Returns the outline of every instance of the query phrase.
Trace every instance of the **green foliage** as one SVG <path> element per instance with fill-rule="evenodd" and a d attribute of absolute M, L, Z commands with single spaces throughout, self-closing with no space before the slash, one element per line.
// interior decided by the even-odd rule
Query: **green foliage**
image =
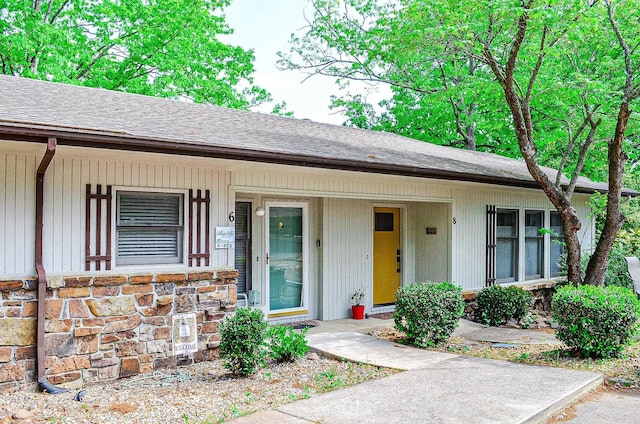
<path fill-rule="evenodd" d="M 264 360 L 267 353 L 265 345 L 266 332 L 268 325 L 263 316 L 263 312 L 257 309 L 241 308 L 236 310 L 235 315 L 225 320 L 220 324 L 219 331 L 221 339 L 219 348 L 223 366 L 235 374 L 245 376 L 253 374 L 258 366 L 264 365 Z"/>
<path fill-rule="evenodd" d="M 252 86 L 253 52 L 221 42 L 220 37 L 233 31 L 226 24 L 223 12 L 230 0 L 153 0 L 87 1 L 79 0 L 43 2 L 39 1 L 7 0 L 2 2 L 2 18 L 0 25 L 3 41 L 0 45 L 1 73 L 8 74 L 168 98 L 188 98 L 198 102 L 243 109 L 269 99 L 268 93 L 262 89 Z"/>
<path fill-rule="evenodd" d="M 635 174 L 624 181 L 637 184 L 640 169 L 639 114 L 634 111 L 640 97 L 636 79 L 640 69 L 640 49 L 632 47 L 640 44 L 639 0 L 598 2 L 576 0 L 515 2 L 511 0 L 460 2 L 445 0 L 349 0 L 312 0 L 313 16 L 303 33 L 292 36 L 290 54 L 281 54 L 281 67 L 332 77 L 343 89 L 340 97 L 332 99 L 334 106 L 346 112 L 348 125 L 397 133 L 423 141 L 486 151 L 525 160 L 530 171 L 556 207 L 571 212 L 572 184 L 582 175 L 597 181 L 608 181 L 614 194 L 623 170 Z M 563 214 L 572 281 L 578 282 L 578 227 L 571 213 Z M 351 80 L 387 85 L 393 93 L 376 105 L 365 95 L 354 95 L 345 90 Z M 605 243 L 597 243 L 598 252 L 609 251 L 612 233 L 618 230 L 616 205 L 611 205 Z M 590 268 L 589 282 L 600 283 L 605 255 L 598 254 Z M 626 166 L 611 156 L 611 165 L 620 168 L 614 173 L 609 171 L 608 147 L 631 159 Z M 548 166 L 559 170 L 551 174 L 541 166 Z M 616 133 L 616 128 L 624 128 L 626 133 Z"/>
<path fill-rule="evenodd" d="M 267 336 L 269 352 L 270 357 L 279 362 L 292 362 L 299 358 L 303 357 L 309 349 L 305 336 L 309 329 L 309 327 L 304 328 L 299 334 L 295 332 L 292 326 L 288 326 L 277 324 L 267 329 Z"/>
<path fill-rule="evenodd" d="M 434 143 L 488 151 L 511 157 L 521 157 L 509 111 L 500 87 L 484 54 L 485 45 L 499 57 L 497 66 L 504 67 L 523 7 L 511 1 L 476 1 L 462 4 L 445 0 L 384 1 L 380 0 L 312 0 L 313 16 L 304 32 L 292 35 L 289 53 L 280 53 L 280 65 L 288 69 L 298 69 L 312 74 L 329 76 L 344 88 L 340 97 L 333 98 L 333 106 L 345 112 L 348 125 L 391 132 Z M 599 104 L 592 123 L 602 120 L 583 173 L 597 180 L 606 180 L 607 139 L 615 127 L 620 89 L 624 84 L 624 61 L 609 22 L 606 7 L 597 2 L 592 5 L 576 0 L 564 0 L 551 5 L 535 0 L 527 12 L 527 35 L 523 41 L 514 76 L 520 87 L 533 83 L 531 95 L 537 155 L 542 164 L 555 167 L 563 166 L 568 173 L 575 169 L 581 141 L 586 138 L 589 126 L 582 128 L 586 110 Z M 630 45 L 637 45 L 639 35 L 632 29 L 638 26 L 637 1 L 615 6 L 615 17 Z M 374 105 L 367 94 L 352 94 L 346 89 L 350 80 L 362 80 L 389 85 L 391 95 Z M 632 168 L 632 164 L 639 156 L 636 136 L 626 143 L 625 148 L 631 158 L 628 170 L 638 174 L 640 167 Z M 628 134 L 636 134 L 639 122 L 636 114 L 630 121 Z M 539 57 L 544 60 L 533 81 L 530 73 Z M 633 51 L 633 66 L 637 65 L 638 51 Z M 541 46 L 540 37 L 546 38 L 548 44 Z M 566 141 L 575 135 L 574 143 Z"/>
<path fill-rule="evenodd" d="M 463 314 L 465 304 L 462 296 L 461 289 L 448 282 L 436 283 L 425 282 L 413 284 L 400 288 L 396 294 L 396 304 L 394 316 L 395 327 L 406 334 L 408 341 L 417 346 L 423 347 L 437 345 L 446 341 L 453 332 Z"/>
<path fill-rule="evenodd" d="M 606 286 L 618 286 L 633 289 L 633 282 L 628 272 L 628 266 L 624 258 L 628 256 L 638 256 L 638 253 L 633 253 L 635 250 L 624 246 L 625 241 L 622 237 L 626 236 L 630 233 L 621 230 L 616 241 L 613 245 L 608 260 L 607 269 L 604 282 Z M 582 254 L 580 266 L 582 276 L 584 277 L 591 256 L 588 254 Z M 561 274 L 566 276 L 566 261 L 561 260 Z M 564 281 L 559 281 L 559 285 L 568 284 Z M 636 242 L 640 242 L 639 238 Z"/>
<path fill-rule="evenodd" d="M 313 378 L 316 383 L 316 391 L 319 393 L 324 393 L 332 391 L 340 388 L 345 385 L 345 381 L 343 379 L 341 375 L 336 368 L 332 368 L 327 371 L 319 373 Z"/>
<path fill-rule="evenodd" d="M 618 233 L 609 255 L 605 283 L 608 286 L 612 285 L 622 287 L 633 288 L 633 283 L 628 273 L 625 257 L 633 256 L 640 257 L 640 201 L 634 199 L 630 201 L 623 201 L 621 206 L 622 212 L 626 218 L 622 228 Z M 607 198 L 605 194 L 596 193 L 589 199 L 589 204 L 593 212 L 593 217 L 596 223 L 596 232 L 599 234 L 602 230 L 606 218 Z M 581 262 L 582 275 L 584 276 L 590 255 L 583 255 Z M 563 274 L 566 274 L 566 268 L 562 268 Z"/>
<path fill-rule="evenodd" d="M 631 343 L 633 336 L 638 332 L 638 321 L 640 317 L 640 302 L 632 291 L 625 288 L 612 286 L 604 287 L 582 285 L 577 287 L 567 286 L 558 288 L 553 298 L 552 305 L 553 316 L 560 326 L 555 335 L 568 346 L 580 352 L 585 356 L 607 358 L 616 356 L 627 346 Z"/>
<path fill-rule="evenodd" d="M 534 300 L 531 293 L 515 286 L 504 287 L 499 285 L 495 285 L 483 289 L 478 293 L 477 300 L 476 319 L 484 324 L 492 326 L 497 326 L 505 324 L 510 319 L 521 320 L 527 316 Z"/>
<path fill-rule="evenodd" d="M 615 242 L 611 251 L 608 262 L 608 266 L 605 279 L 605 286 L 614 286 L 625 287 L 633 290 L 633 281 L 628 272 L 628 266 L 624 258 L 628 255 L 618 242 Z"/>

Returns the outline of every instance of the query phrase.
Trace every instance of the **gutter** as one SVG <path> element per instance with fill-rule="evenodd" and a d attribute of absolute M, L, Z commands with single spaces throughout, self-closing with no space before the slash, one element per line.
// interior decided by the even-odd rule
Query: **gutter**
<path fill-rule="evenodd" d="M 81 133 L 71 130 L 6 125 L 0 129 L 5 139 L 30 142 L 42 142 L 49 137 L 55 137 L 60 144 L 78 147 L 98 148 L 189 156 L 225 159 L 339 170 L 434 179 L 471 182 L 525 188 L 540 189 L 540 185 L 533 179 L 529 180 L 430 168 L 423 168 L 376 162 L 361 161 L 277 152 L 261 151 L 232 147 L 182 142 L 166 139 L 139 138 L 117 133 L 111 134 L 95 131 Z M 594 187 L 576 187 L 575 192 L 591 194 L 601 191 Z M 623 188 L 622 196 L 640 197 L 640 192 Z"/>
<path fill-rule="evenodd" d="M 37 338 L 36 342 L 37 354 L 37 364 L 38 386 L 41 391 L 45 391 L 51 394 L 56 394 L 68 391 L 68 389 L 59 388 L 54 386 L 46 380 L 45 358 L 46 354 L 45 347 L 45 325 L 46 279 L 46 271 L 43 264 L 43 220 L 44 198 L 44 180 L 45 174 L 56 152 L 57 140 L 53 137 L 49 137 L 47 143 L 47 149 L 39 165 L 36 175 L 36 193 L 35 242 L 35 267 L 37 275 L 38 292 L 37 299 Z"/>

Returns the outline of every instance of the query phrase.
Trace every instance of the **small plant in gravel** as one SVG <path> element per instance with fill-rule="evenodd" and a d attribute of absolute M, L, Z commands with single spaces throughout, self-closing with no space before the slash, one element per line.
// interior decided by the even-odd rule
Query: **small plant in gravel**
<path fill-rule="evenodd" d="M 236 311 L 235 315 L 223 321 L 220 325 L 219 331 L 221 339 L 219 347 L 220 355 L 224 367 L 236 375 L 247 376 L 253 374 L 259 366 L 263 366 L 267 355 L 265 338 L 268 325 L 264 318 L 262 311 L 257 309 L 241 308 Z"/>
<path fill-rule="evenodd" d="M 416 283 L 400 288 L 396 294 L 396 304 L 394 316 L 395 327 L 406 334 L 408 342 L 417 346 L 424 347 L 438 345 L 446 341 L 453 332 L 463 314 L 464 308 L 464 302 L 460 288 L 448 282 L 436 283 Z"/>
<path fill-rule="evenodd" d="M 504 287 L 499 285 L 495 285 L 483 289 L 478 293 L 477 300 L 477 308 L 475 312 L 476 320 L 486 325 L 493 326 L 499 326 L 507 323 L 508 320 L 513 319 L 520 321 L 526 318 L 530 314 L 529 310 L 533 303 L 533 297 L 530 293 L 515 286 Z"/>
<path fill-rule="evenodd" d="M 288 326 L 277 324 L 267 329 L 267 336 L 269 352 L 269 356 L 278 362 L 293 362 L 297 359 L 303 357 L 309 350 L 305 336 L 309 329 L 307 326 L 298 333 L 295 332 L 292 326 Z"/>
<path fill-rule="evenodd" d="M 638 322 L 640 318 L 640 302 L 634 292 L 626 288 L 614 286 L 602 287 L 583 285 L 577 287 L 569 286 L 558 288 L 552 300 L 552 313 L 559 326 L 555 336 L 569 347 L 588 357 L 608 358 L 618 356 L 623 349 L 631 344 L 634 336 L 638 333 Z"/>
<path fill-rule="evenodd" d="M 344 384 L 342 380 L 339 375 L 338 370 L 333 368 L 320 373 L 314 377 L 314 381 L 317 383 L 316 390 L 319 393 L 323 393 L 335 390 L 340 387 Z"/>

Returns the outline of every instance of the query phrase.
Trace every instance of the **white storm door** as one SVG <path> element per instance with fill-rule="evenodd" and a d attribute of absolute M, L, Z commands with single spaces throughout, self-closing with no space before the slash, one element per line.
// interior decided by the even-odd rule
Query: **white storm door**
<path fill-rule="evenodd" d="M 267 202 L 266 207 L 267 293 L 269 312 L 288 314 L 304 313 L 307 308 L 308 282 L 308 219 L 307 212 L 308 206 L 306 202 Z"/>

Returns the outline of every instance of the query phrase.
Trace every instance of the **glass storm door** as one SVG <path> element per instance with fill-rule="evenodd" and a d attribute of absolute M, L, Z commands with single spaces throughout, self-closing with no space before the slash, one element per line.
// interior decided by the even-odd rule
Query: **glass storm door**
<path fill-rule="evenodd" d="M 297 203 L 268 204 L 267 253 L 269 312 L 275 312 L 296 311 L 305 306 L 306 256 L 306 204 Z"/>

